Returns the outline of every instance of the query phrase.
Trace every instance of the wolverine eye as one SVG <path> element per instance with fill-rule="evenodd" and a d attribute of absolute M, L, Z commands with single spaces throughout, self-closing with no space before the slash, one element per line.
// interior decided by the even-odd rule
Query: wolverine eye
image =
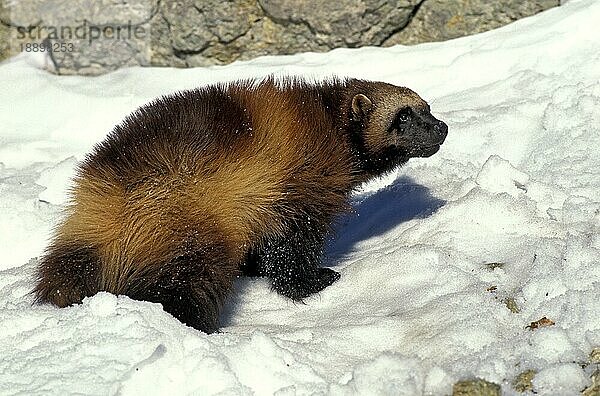
<path fill-rule="evenodd" d="M 410 122 L 412 117 L 412 111 L 410 107 L 406 107 L 401 110 L 398 113 L 396 117 L 396 122 L 400 124 L 402 124 Z"/>

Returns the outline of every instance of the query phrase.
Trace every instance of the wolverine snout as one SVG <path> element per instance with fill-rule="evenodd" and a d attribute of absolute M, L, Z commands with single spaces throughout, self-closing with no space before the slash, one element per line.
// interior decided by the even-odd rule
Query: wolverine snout
<path fill-rule="evenodd" d="M 433 127 L 433 140 L 437 142 L 434 144 L 442 144 L 447 136 L 448 130 L 448 126 L 442 121 L 438 121 Z"/>

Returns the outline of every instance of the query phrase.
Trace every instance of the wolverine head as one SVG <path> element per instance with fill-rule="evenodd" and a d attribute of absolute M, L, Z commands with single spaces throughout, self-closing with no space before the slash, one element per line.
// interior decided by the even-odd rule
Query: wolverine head
<path fill-rule="evenodd" d="M 355 80 L 350 86 L 349 110 L 355 142 L 359 145 L 359 152 L 372 172 L 385 172 L 413 157 L 428 157 L 436 153 L 447 136 L 448 128 L 444 122 L 437 119 L 431 114 L 429 105 L 413 91 L 407 88 L 379 82 L 370 82 Z"/>

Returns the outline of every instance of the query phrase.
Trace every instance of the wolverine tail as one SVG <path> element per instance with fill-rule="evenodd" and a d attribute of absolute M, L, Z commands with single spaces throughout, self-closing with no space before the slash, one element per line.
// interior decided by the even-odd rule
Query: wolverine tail
<path fill-rule="evenodd" d="M 95 250 L 91 247 L 81 245 L 74 243 L 55 242 L 48 249 L 46 253 L 42 258 L 38 268 L 38 281 L 34 291 L 37 302 L 46 303 L 52 303 L 60 307 L 65 307 L 72 304 L 81 302 L 84 297 L 95 295 L 98 291 L 100 271 L 100 260 Z"/>
<path fill-rule="evenodd" d="M 95 248 L 74 243 L 63 243 L 55 241 L 41 260 L 38 270 L 38 282 L 34 290 L 37 302 L 44 303 L 51 303 L 60 307 L 64 307 L 81 302 L 85 297 L 93 295 L 100 291 L 126 295 L 134 299 L 161 303 L 164 309 L 183 323 L 210 334 L 217 330 L 219 313 L 225 299 L 232 288 L 234 279 L 238 274 L 237 267 L 225 256 L 223 247 L 208 245 L 184 248 L 173 251 L 169 259 L 160 261 L 138 268 L 126 275 L 125 285 L 118 290 L 108 290 L 103 285 L 114 283 L 102 278 L 108 276 L 122 277 L 124 273 L 114 269 L 120 267 L 118 263 L 104 262 Z M 111 266 L 113 271 L 103 271 L 103 266 Z"/>

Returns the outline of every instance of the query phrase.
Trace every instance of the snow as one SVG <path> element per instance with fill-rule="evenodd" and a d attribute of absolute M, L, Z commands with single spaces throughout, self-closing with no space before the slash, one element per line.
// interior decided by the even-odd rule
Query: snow
<path fill-rule="evenodd" d="M 187 69 L 129 68 L 99 77 L 58 77 L 42 71 L 37 57 L 21 55 L 0 65 L 0 253 L 0 394 L 251 395 L 451 394 L 454 382 L 478 377 L 501 385 L 504 394 L 514 395 L 513 380 L 524 371 L 534 369 L 533 390 L 541 395 L 576 394 L 591 384 L 591 375 L 599 364 L 589 364 L 589 353 L 600 344 L 600 30 L 600 1 L 572 0 L 560 7 L 481 35 L 412 47 L 342 49 L 323 54 L 308 53 L 284 57 L 264 57 L 223 67 Z M 428 159 L 414 159 L 398 171 L 365 185 L 351 198 L 356 212 L 343 217 L 328 247 L 325 263 L 342 273 L 340 281 L 298 305 L 272 292 L 264 279 L 240 279 L 224 313 L 222 333 L 207 335 L 182 325 L 157 305 L 101 293 L 67 309 L 32 304 L 33 273 L 39 256 L 60 217 L 76 162 L 129 112 L 158 95 L 219 81 L 271 74 L 299 74 L 315 80 L 333 74 L 379 80 L 411 87 L 429 101 L 435 115 L 447 122 L 451 130 L 439 153 Z M 556 324 L 531 330 L 527 326 L 546 316 Z"/>
<path fill-rule="evenodd" d="M 532 382 L 537 390 L 543 394 L 558 394 L 566 396 L 573 395 L 578 395 L 581 393 L 574 390 L 579 389 L 584 389 L 588 381 L 579 366 L 573 363 L 567 363 L 563 364 L 558 364 L 544 369 L 538 373 Z M 556 382 L 556 378 L 564 379 L 558 385 Z"/>

